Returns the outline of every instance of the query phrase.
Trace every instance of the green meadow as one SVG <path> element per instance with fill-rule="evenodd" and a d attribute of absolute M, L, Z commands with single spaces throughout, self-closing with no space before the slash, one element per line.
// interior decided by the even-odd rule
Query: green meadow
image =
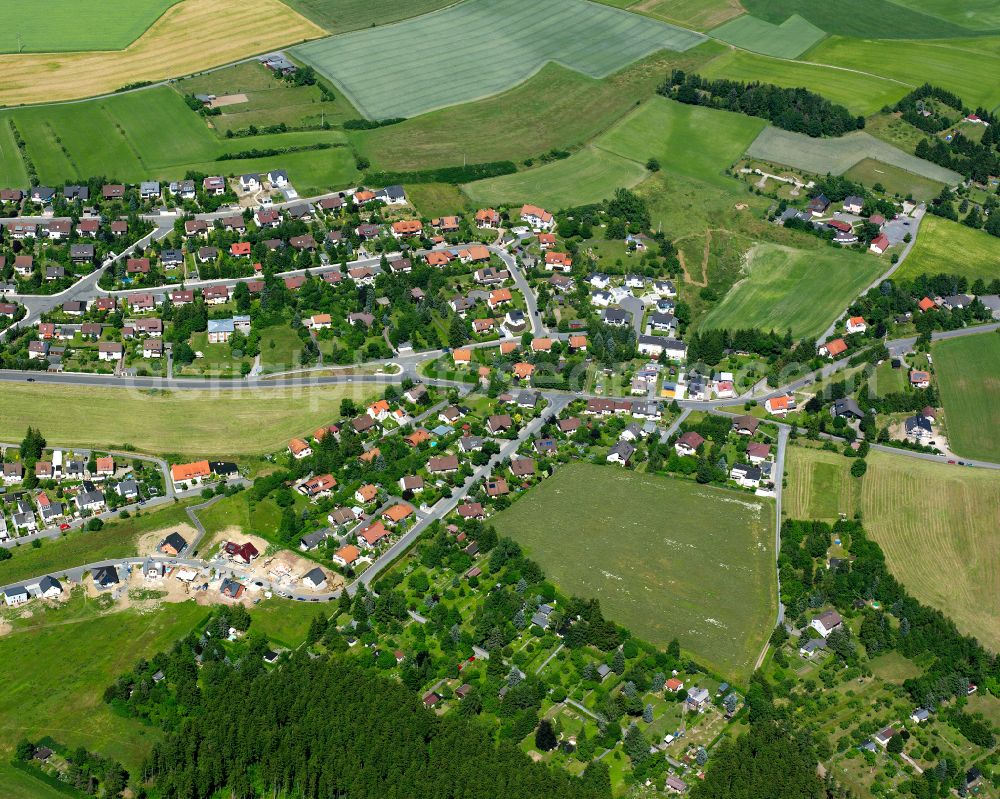
<path fill-rule="evenodd" d="M 996 332 L 935 342 L 932 348 L 936 373 L 946 417 L 947 431 L 951 448 L 955 453 L 973 458 L 1000 462 L 1000 336 Z"/>
<path fill-rule="evenodd" d="M 177 92 L 165 86 L 149 90 L 79 103 L 13 110 L 0 113 L 0 128 L 12 119 L 27 144 L 27 151 L 44 183 L 58 185 L 63 181 L 79 180 L 101 175 L 129 182 L 183 177 L 187 171 L 228 174 L 270 169 L 281 163 L 301 193 L 311 193 L 353 183 L 357 177 L 353 157 L 341 131 L 313 131 L 224 139 L 212 132 L 201 117 L 190 110 Z M 218 161 L 219 156 L 255 149 L 307 146 L 319 141 L 333 145 L 330 149 L 293 152 L 267 158 Z M 0 183 L 17 185 L 16 163 L 6 158 L 0 161 L 5 170 L 0 176 Z"/>
<path fill-rule="evenodd" d="M 493 519 L 497 531 L 518 541 L 564 592 L 599 599 L 605 613 L 640 637 L 663 647 L 674 637 L 699 660 L 728 676 L 746 679 L 774 621 L 774 506 L 770 500 L 690 482 L 573 462 Z"/>
<path fill-rule="evenodd" d="M 136 39 L 170 7 L 180 0 L 48 0 L 43 4 L 27 0 L 5 0 L 3 7 L 5 22 L 0 28 L 0 53 L 117 50 L 123 49 Z"/>
<path fill-rule="evenodd" d="M 825 245 L 808 249 L 796 249 L 769 244 L 759 244 L 745 255 L 745 277 L 735 285 L 701 323 L 702 329 L 757 327 L 782 331 L 790 328 L 795 338 L 816 336 L 824 330 L 854 298 L 884 270 L 884 264 L 876 258 L 850 251 L 837 250 Z"/>
<path fill-rule="evenodd" d="M 981 278 L 988 281 L 998 277 L 997 263 L 1000 259 L 1000 239 L 950 220 L 928 214 L 924 218 L 914 247 L 896 273 L 897 278 L 911 278 L 924 274 L 946 273 L 962 276 L 971 281 Z"/>

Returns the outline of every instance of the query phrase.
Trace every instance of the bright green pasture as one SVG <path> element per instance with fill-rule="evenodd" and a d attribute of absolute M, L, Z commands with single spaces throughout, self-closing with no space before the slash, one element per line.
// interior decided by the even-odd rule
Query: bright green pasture
<path fill-rule="evenodd" d="M 826 247 L 808 250 L 801 250 L 769 244 L 759 244 L 746 255 L 745 277 L 733 287 L 702 323 L 703 328 L 740 328 L 757 327 L 767 330 L 783 331 L 790 328 L 794 338 L 819 335 L 856 296 L 883 271 L 884 265 L 880 260 L 863 254 Z"/>
<path fill-rule="evenodd" d="M 177 0 L 47 0 L 43 4 L 32 0 L 4 0 L 3 7 L 4 22 L 0 27 L 0 53 L 111 50 L 123 49 L 136 39 Z"/>

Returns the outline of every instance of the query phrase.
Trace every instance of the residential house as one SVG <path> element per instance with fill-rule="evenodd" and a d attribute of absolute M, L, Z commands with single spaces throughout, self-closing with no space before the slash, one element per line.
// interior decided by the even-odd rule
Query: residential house
<path fill-rule="evenodd" d="M 842 626 L 842 617 L 834 610 L 829 610 L 811 620 L 810 627 L 818 632 L 823 638 L 827 638 L 832 632 Z"/>
<path fill-rule="evenodd" d="M 788 394 L 780 396 L 767 398 L 764 403 L 765 410 L 770 414 L 778 416 L 783 416 L 796 409 L 796 401 L 792 395 Z"/>
<path fill-rule="evenodd" d="M 555 225 L 555 221 L 551 213 L 535 205 L 526 204 L 521 208 L 519 216 L 521 220 L 530 226 L 534 231 L 551 231 Z"/>
<path fill-rule="evenodd" d="M 701 435 L 694 431 L 689 431 L 682 434 L 675 443 L 675 450 L 679 456 L 691 456 L 696 455 L 698 448 L 704 444 L 705 440 Z"/>
<path fill-rule="evenodd" d="M 848 319 L 846 326 L 846 330 L 848 334 L 857 334 L 866 332 L 867 328 L 867 324 L 864 318 L 860 316 L 853 316 Z"/>

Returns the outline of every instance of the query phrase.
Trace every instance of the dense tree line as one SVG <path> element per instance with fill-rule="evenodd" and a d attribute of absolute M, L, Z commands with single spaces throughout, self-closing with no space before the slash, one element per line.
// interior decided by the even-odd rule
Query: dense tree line
<path fill-rule="evenodd" d="M 951 126 L 956 120 L 942 114 L 936 113 L 932 101 L 936 101 L 954 110 L 958 119 L 963 115 L 964 103 L 959 96 L 945 89 L 926 83 L 912 91 L 898 101 L 892 110 L 900 114 L 905 121 L 925 132 L 933 134 L 944 130 Z"/>
<path fill-rule="evenodd" d="M 803 88 L 786 88 L 767 83 L 738 81 L 723 79 L 711 80 L 676 68 L 658 90 L 660 94 L 685 103 L 705 106 L 737 112 L 766 119 L 777 127 L 815 137 L 828 136 L 840 136 L 850 131 L 865 127 L 864 117 L 855 117 L 843 106 L 832 103 L 820 95 Z"/>

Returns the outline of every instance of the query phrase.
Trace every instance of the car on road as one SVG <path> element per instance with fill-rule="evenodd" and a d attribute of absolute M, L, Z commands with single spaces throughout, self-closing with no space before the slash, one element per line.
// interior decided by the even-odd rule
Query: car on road
<path fill-rule="evenodd" d="M 70 529 L 70 524 L 64 522 L 59 525 L 59 530 L 61 531 L 65 531 Z"/>
<path fill-rule="evenodd" d="M 953 465 L 957 462 L 954 460 L 948 460 L 948 464 L 951 464 Z"/>
<path fill-rule="evenodd" d="M 35 382 L 35 378 L 31 377 L 30 377 L 25 380 L 30 383 L 32 382 Z"/>

